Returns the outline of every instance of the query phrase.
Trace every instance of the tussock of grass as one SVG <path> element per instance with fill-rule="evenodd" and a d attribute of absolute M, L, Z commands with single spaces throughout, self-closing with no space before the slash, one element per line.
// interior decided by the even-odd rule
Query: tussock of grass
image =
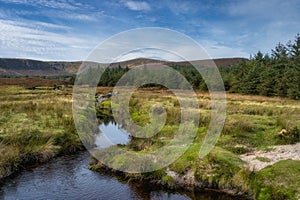
<path fill-rule="evenodd" d="M 76 131 L 72 117 L 71 98 L 71 90 L 60 91 L 50 90 L 47 88 L 39 88 L 39 90 L 30 90 L 20 87 L 11 86 L 9 87 L 0 87 L 0 148 L 0 179 L 10 174 L 17 169 L 23 164 L 34 162 L 44 162 L 59 154 L 73 152 L 82 147 L 81 143 Z"/>
<path fill-rule="evenodd" d="M 210 153 L 206 158 L 199 162 L 196 166 L 196 172 L 195 174 L 198 180 L 202 182 L 207 182 L 211 186 L 216 186 L 220 188 L 232 188 L 236 186 L 240 186 L 241 182 L 245 181 L 246 179 L 241 180 L 237 175 L 243 168 L 243 161 L 236 155 L 222 148 L 216 147 Z"/>
<path fill-rule="evenodd" d="M 299 199 L 300 195 L 300 161 L 287 160 L 283 161 L 280 161 L 271 166 L 269 166 L 256 173 L 254 177 L 253 186 L 256 195 L 256 199 L 261 200 L 277 200 L 288 199 L 295 200 Z"/>
<path fill-rule="evenodd" d="M 0 167 L 1 165 L 0 172 L 0 177 L 2 177 L 6 176 L 10 174 L 17 168 L 21 161 L 20 156 L 20 152 L 18 148 L 10 145 L 6 145 L 0 144 Z"/>

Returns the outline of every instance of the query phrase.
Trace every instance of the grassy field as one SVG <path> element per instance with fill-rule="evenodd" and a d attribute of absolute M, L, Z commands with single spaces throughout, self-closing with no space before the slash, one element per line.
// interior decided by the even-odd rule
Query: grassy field
<path fill-rule="evenodd" d="M 300 197 L 300 181 L 299 176 L 300 161 L 296 161 L 284 160 L 271 166 L 257 172 L 250 169 L 244 161 L 240 159 L 239 155 L 253 152 L 258 150 L 269 151 L 275 145 L 293 144 L 300 141 L 300 102 L 292 100 L 280 98 L 272 98 L 257 96 L 249 96 L 233 94 L 227 94 L 227 118 L 224 128 L 216 146 L 205 158 L 200 159 L 198 154 L 210 120 L 210 99 L 208 93 L 197 93 L 200 106 L 200 125 L 196 136 L 193 143 L 189 148 L 184 155 L 168 167 L 150 174 L 125 174 L 130 180 L 150 179 L 154 182 L 175 188 L 178 181 L 166 171 L 171 171 L 177 173 L 177 178 L 191 176 L 195 183 L 200 183 L 204 187 L 209 187 L 218 188 L 237 193 L 242 193 L 257 199 L 296 199 Z M 173 94 L 165 90 L 161 90 L 144 89 L 135 92 L 130 101 L 130 113 L 133 120 L 138 124 L 144 126 L 150 121 L 149 112 L 150 108 L 155 104 L 159 103 L 164 106 L 167 112 L 167 118 L 166 123 L 162 130 L 156 135 L 148 139 L 143 139 L 133 138 L 130 143 L 123 148 L 127 150 L 136 151 L 146 153 L 158 149 L 167 144 L 172 140 L 174 134 L 178 129 L 178 125 L 180 122 L 180 110 L 178 101 Z M 111 164 L 116 169 L 122 169 L 122 166 L 129 166 L 133 162 L 125 159 L 119 155 L 114 157 L 109 154 L 110 149 L 98 152 L 106 162 Z M 111 106 L 109 101 L 104 101 L 100 107 L 99 112 L 107 114 Z M 92 169 L 97 170 L 106 169 L 103 163 L 98 163 L 91 166 Z M 134 164 L 144 168 L 143 163 L 139 163 L 134 160 Z M 256 158 L 266 162 L 268 158 L 258 157 Z M 286 130 L 284 135 L 278 134 L 284 129 Z"/>
<path fill-rule="evenodd" d="M 300 197 L 300 161 L 284 160 L 258 171 L 251 170 L 244 161 L 240 159 L 240 154 L 250 153 L 258 150 L 271 151 L 274 145 L 292 144 L 300 141 L 299 131 L 300 125 L 300 102 L 287 99 L 256 96 L 248 96 L 233 94 L 227 94 L 227 119 L 222 133 L 215 148 L 205 157 L 200 159 L 198 154 L 210 120 L 211 108 L 209 94 L 199 92 L 197 95 L 200 107 L 200 125 L 193 143 L 182 156 L 168 167 L 152 173 L 142 174 L 124 174 L 128 179 L 133 180 L 147 179 L 170 188 L 177 188 L 178 179 L 190 178 L 193 183 L 201 183 L 200 187 L 218 188 L 238 194 L 244 194 L 257 199 L 296 199 Z M 51 87 L 37 87 L 33 90 L 18 86 L 0 86 L 0 106 L 1 110 L 0 119 L 0 179 L 12 173 L 24 165 L 40 162 L 44 162 L 58 155 L 74 152 L 82 147 L 72 119 L 72 88 L 66 88 L 62 90 L 55 90 Z M 150 120 L 149 111 L 153 105 L 159 103 L 165 107 L 167 113 L 166 124 L 158 134 L 146 140 L 134 138 L 124 149 L 145 153 L 158 149 L 167 144 L 172 140 L 180 122 L 180 113 L 179 102 L 171 92 L 164 90 L 149 88 L 136 91 L 130 101 L 130 113 L 133 120 L 144 127 Z M 116 157 L 108 156 L 102 151 L 103 157 L 117 166 L 133 164 L 130 160 L 126 161 L 120 156 Z M 103 101 L 98 112 L 99 116 L 104 117 L 111 114 L 111 101 Z M 94 170 L 100 170 L 106 168 L 99 162 L 89 166 Z M 97 88 L 98 93 L 107 94 L 113 88 Z M 268 158 L 257 157 L 261 161 L 268 162 Z M 287 130 L 283 136 L 279 134 L 283 129 Z M 143 167 L 143 163 L 134 162 L 134 164 Z M 176 174 L 176 177 L 170 175 L 170 171 Z M 191 186 L 183 184 L 183 188 Z"/>
<path fill-rule="evenodd" d="M 50 79 L 34 77 L 28 78 L 22 77 L 18 77 L 20 78 L 0 78 L 0 85 L 3 86 L 19 86 L 27 88 L 31 88 L 39 86 L 48 87 L 52 87 L 55 85 L 60 85 L 64 84 L 64 81 L 55 79 Z"/>
<path fill-rule="evenodd" d="M 60 154 L 72 153 L 82 148 L 81 143 L 75 129 L 72 114 L 72 107 L 71 99 L 72 89 L 68 87 L 65 91 L 55 90 L 50 87 L 39 87 L 34 90 L 25 89 L 24 87 L 14 86 L 0 86 L 0 150 L 0 179 L 11 174 L 22 166 L 29 164 L 40 162 L 44 162 Z"/>

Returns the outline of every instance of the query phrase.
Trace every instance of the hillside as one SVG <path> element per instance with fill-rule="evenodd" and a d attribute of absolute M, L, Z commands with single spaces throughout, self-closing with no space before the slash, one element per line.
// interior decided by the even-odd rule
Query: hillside
<path fill-rule="evenodd" d="M 191 64 L 196 65 L 198 65 L 210 67 L 214 65 L 212 61 L 212 59 L 200 60 L 186 61 L 182 62 L 164 61 L 151 59 L 143 58 L 137 58 L 139 59 L 135 59 L 126 61 L 118 62 L 110 64 L 110 66 L 115 67 L 119 66 L 124 67 L 128 66 L 126 67 L 132 68 L 132 67 L 144 64 L 153 63 L 158 63 L 166 65 L 171 65 L 190 66 Z M 241 58 L 219 58 L 217 59 L 213 59 L 214 62 L 216 66 L 221 67 L 227 66 L 231 66 L 242 62 L 247 60 L 249 59 Z"/>
<path fill-rule="evenodd" d="M 33 60 L 25 59 L 7 59 L 4 58 L 0 59 L 0 76 L 52 76 L 56 76 L 74 74 L 76 73 L 78 69 L 81 64 L 81 62 L 50 62 Z"/>
<path fill-rule="evenodd" d="M 82 63 L 81 61 L 75 62 L 51 61 L 43 61 L 24 59 L 18 59 L 0 58 L 0 77 L 11 77 L 34 76 L 58 76 L 71 75 L 76 73 Z M 188 62 L 169 62 L 143 58 L 136 59 L 113 63 L 108 66 L 113 67 L 118 67 L 118 66 L 131 68 L 138 65 L 150 63 L 161 63 L 166 65 L 179 64 L 177 65 L 187 66 L 191 64 Z M 217 66 L 230 66 L 241 62 L 247 59 L 243 58 L 223 58 L 221 59 L 214 59 Z M 205 66 L 211 66 L 211 60 L 198 60 L 191 63 Z M 97 65 L 97 63 L 90 62 L 86 64 L 93 66 Z"/>

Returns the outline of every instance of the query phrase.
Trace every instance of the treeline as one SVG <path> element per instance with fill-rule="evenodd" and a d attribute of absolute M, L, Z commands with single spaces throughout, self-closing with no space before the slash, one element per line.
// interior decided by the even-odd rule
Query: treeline
<path fill-rule="evenodd" d="M 279 43 L 272 51 L 271 55 L 261 53 L 260 51 L 247 61 L 230 68 L 226 67 L 221 68 L 221 71 L 225 87 L 228 91 L 236 93 L 270 96 L 288 97 L 294 99 L 300 99 L 300 37 L 299 33 L 294 41 L 289 41 L 286 45 Z"/>
<path fill-rule="evenodd" d="M 76 79 L 75 84 L 80 85 L 80 84 L 95 85 L 98 83 L 98 86 L 107 86 L 112 87 L 116 85 L 118 81 L 125 73 L 129 71 L 129 67 L 123 68 L 121 66 L 115 67 L 114 68 L 108 67 L 106 68 L 100 65 L 97 67 L 89 67 L 84 70 L 79 74 L 77 75 Z"/>
<path fill-rule="evenodd" d="M 272 51 L 271 55 L 261 53 L 260 51 L 248 60 L 233 66 L 219 67 L 220 72 L 224 82 L 225 90 L 233 93 L 237 93 L 254 95 L 275 96 L 286 97 L 294 99 L 300 99 L 300 35 L 298 34 L 294 41 L 290 41 L 286 45 L 279 43 Z M 101 78 L 98 84 L 100 86 L 115 86 L 122 76 L 129 71 L 128 67 L 124 68 L 120 66 L 113 68 L 108 68 L 104 71 L 102 67 L 96 68 L 90 68 L 82 74 L 77 84 L 90 82 L 98 77 L 98 73 L 102 74 Z M 158 77 L 155 73 L 156 68 L 146 67 L 140 67 L 140 70 L 135 70 L 135 73 L 130 75 L 133 77 L 126 78 L 127 84 L 141 83 L 149 77 L 160 79 L 161 81 L 170 85 L 174 88 L 180 88 L 185 87 L 179 76 L 168 71 L 162 72 L 163 77 Z M 207 90 L 207 85 L 201 75 L 194 66 L 181 66 L 176 63 L 170 66 L 184 76 L 194 89 Z M 197 68 L 201 69 L 202 73 L 210 73 L 211 68 L 205 68 L 200 66 L 196 66 Z M 144 85 L 150 87 L 159 85 L 152 83 Z"/>
<path fill-rule="evenodd" d="M 116 84 L 120 79 L 129 69 L 128 67 L 124 68 L 123 68 L 120 66 L 116 67 L 118 68 L 107 68 L 103 73 L 102 71 L 101 75 L 102 73 L 101 78 L 98 84 L 100 86 L 109 86 L 111 87 L 116 85 Z"/>

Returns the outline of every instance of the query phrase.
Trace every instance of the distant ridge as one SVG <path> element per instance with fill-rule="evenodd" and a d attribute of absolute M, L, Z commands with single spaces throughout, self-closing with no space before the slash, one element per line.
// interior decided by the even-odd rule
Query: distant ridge
<path fill-rule="evenodd" d="M 26 59 L 0 58 L 0 77 L 13 77 L 36 76 L 65 76 L 72 75 L 76 74 L 78 70 L 82 63 L 81 61 L 74 62 L 56 61 L 42 61 Z M 119 62 L 109 64 L 110 67 L 127 67 L 131 68 L 139 65 L 151 63 L 160 63 L 166 65 L 174 65 L 187 66 L 191 63 L 197 65 L 208 66 L 212 66 L 212 60 L 199 60 L 187 62 L 181 62 L 163 61 L 145 58 L 136 59 Z M 242 58 L 218 58 L 213 60 L 218 67 L 223 66 L 231 66 L 247 60 L 248 59 Z M 85 63 L 86 65 L 91 66 L 96 66 L 100 63 L 91 62 Z M 103 65 L 109 65 L 107 64 L 100 64 Z"/>

